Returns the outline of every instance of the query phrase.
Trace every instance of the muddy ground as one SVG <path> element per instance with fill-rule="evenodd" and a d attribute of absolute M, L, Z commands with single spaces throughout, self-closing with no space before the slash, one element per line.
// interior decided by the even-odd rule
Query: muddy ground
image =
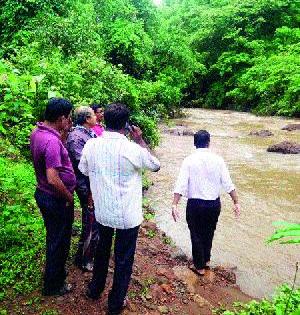
<path fill-rule="evenodd" d="M 242 293 L 236 285 L 234 273 L 229 269 L 218 266 L 206 271 L 205 277 L 200 277 L 188 268 L 189 262 L 182 252 L 173 246 L 171 240 L 158 230 L 154 222 L 146 221 L 142 226 L 140 230 L 132 279 L 128 294 L 129 302 L 122 314 L 127 315 L 138 315 L 142 314 L 155 315 L 163 314 L 198 315 L 205 315 L 212 314 L 212 310 L 218 308 L 230 308 L 235 301 L 249 301 L 250 297 Z M 70 263 L 68 281 L 74 285 L 74 291 L 62 297 L 42 297 L 39 290 L 27 296 L 18 298 L 11 301 L 6 301 L 5 306 L 9 314 L 29 314 L 54 315 L 58 314 L 69 315 L 85 314 L 94 315 L 107 314 L 107 296 L 112 283 L 113 267 L 113 258 L 112 256 L 106 289 L 98 301 L 92 301 L 85 296 L 85 291 L 91 277 L 91 273 L 84 273 Z"/>

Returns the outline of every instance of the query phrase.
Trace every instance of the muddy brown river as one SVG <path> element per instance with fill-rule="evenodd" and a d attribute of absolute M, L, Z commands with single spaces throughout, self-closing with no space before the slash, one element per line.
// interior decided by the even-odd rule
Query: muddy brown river
<path fill-rule="evenodd" d="M 219 111 L 196 109 L 186 110 L 186 118 L 172 120 L 171 124 L 178 125 L 184 125 L 193 130 L 206 129 L 211 133 L 211 149 L 222 156 L 227 164 L 239 195 L 242 213 L 239 219 L 235 219 L 232 210 L 231 198 L 227 194 L 222 195 L 222 210 L 215 235 L 211 260 L 213 265 L 220 265 L 236 266 L 237 283 L 244 292 L 255 297 L 271 296 L 275 287 L 285 282 L 291 284 L 294 276 L 296 261 L 300 261 L 300 246 L 294 245 L 266 244 L 265 240 L 271 235 L 274 230 L 271 222 L 280 221 L 300 222 L 300 154 L 294 155 L 285 155 L 267 152 L 266 148 L 270 145 L 286 140 L 293 141 L 300 143 L 300 130 L 288 132 L 280 129 L 288 123 L 300 123 L 299 120 L 274 117 L 258 117 L 252 114 L 229 111 Z M 156 212 L 156 220 L 159 227 L 191 258 L 191 247 L 188 229 L 185 220 L 185 208 L 186 200 L 182 199 L 180 204 L 181 214 L 180 220 L 176 223 L 172 220 L 171 213 L 172 192 L 181 163 L 185 157 L 194 150 L 192 136 L 179 136 L 162 133 L 161 143 L 156 152 L 161 162 L 161 168 L 160 172 L 149 175 L 155 184 L 150 188 L 148 196 Z M 269 129 L 275 136 L 263 138 L 248 135 L 251 130 Z M 300 286 L 300 274 L 298 274 L 297 286 Z"/>

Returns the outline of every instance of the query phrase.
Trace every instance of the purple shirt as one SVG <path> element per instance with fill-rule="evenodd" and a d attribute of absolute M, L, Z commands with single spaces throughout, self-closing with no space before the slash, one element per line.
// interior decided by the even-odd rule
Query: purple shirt
<path fill-rule="evenodd" d="M 73 194 L 76 184 L 76 180 L 73 168 L 66 149 L 63 144 L 59 132 L 52 128 L 42 123 L 38 123 L 36 128 L 32 133 L 30 139 L 30 147 L 37 180 L 37 188 L 54 196 L 58 196 L 58 194 L 54 187 L 50 184 L 48 182 L 46 174 L 46 169 L 55 168 L 58 172 L 60 178 L 68 190 Z"/>
<path fill-rule="evenodd" d="M 91 128 L 98 137 L 101 136 L 104 130 L 103 126 L 99 125 L 101 124 L 96 124 L 95 126 Z"/>

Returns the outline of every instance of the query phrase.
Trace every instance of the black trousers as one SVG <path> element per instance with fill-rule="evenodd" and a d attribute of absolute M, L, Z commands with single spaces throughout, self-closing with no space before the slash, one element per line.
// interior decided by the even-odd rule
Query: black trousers
<path fill-rule="evenodd" d="M 192 253 L 194 266 L 198 269 L 203 269 L 208 261 L 210 261 L 211 254 L 212 242 L 217 223 L 221 208 L 220 199 L 210 201 L 198 199 L 188 199 L 186 211 L 186 218 L 190 232 L 191 237 L 192 249 Z"/>
<path fill-rule="evenodd" d="M 137 238 L 138 234 L 139 226 L 129 229 L 116 229 L 114 252 L 115 258 L 115 265 L 113 281 L 113 285 L 108 298 L 108 308 L 110 313 L 117 313 L 121 310 L 129 285 L 131 277 Z M 104 226 L 98 223 L 97 223 L 99 235 L 99 240 L 95 256 L 93 274 L 93 278 L 89 285 L 90 292 L 95 296 L 99 296 L 102 292 L 104 290 L 107 276 L 113 236 L 114 232 L 113 228 Z"/>
<path fill-rule="evenodd" d="M 74 218 L 74 206 L 66 206 L 66 200 L 62 199 L 56 198 L 38 189 L 35 191 L 35 197 L 37 204 L 41 211 L 46 229 L 46 262 L 44 276 L 44 285 L 43 294 L 51 294 L 58 290 L 63 286 L 66 276 L 65 264 L 69 253 L 72 229 L 72 225 Z"/>
<path fill-rule="evenodd" d="M 82 210 L 82 228 L 80 237 L 78 245 L 78 249 L 75 257 L 75 261 L 78 266 L 84 267 L 89 263 L 93 262 L 95 252 L 98 240 L 98 231 L 96 223 L 94 209 L 88 209 L 88 192 L 77 189 L 76 192 L 78 196 Z"/>

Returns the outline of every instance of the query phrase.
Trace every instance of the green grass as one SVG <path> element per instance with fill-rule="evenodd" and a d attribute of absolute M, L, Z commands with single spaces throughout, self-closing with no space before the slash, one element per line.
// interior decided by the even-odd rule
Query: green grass
<path fill-rule="evenodd" d="M 146 236 L 151 239 L 155 237 L 156 235 L 156 231 L 154 230 L 150 230 L 152 229 L 146 231 Z"/>
<path fill-rule="evenodd" d="M 148 199 L 149 198 L 143 197 L 143 201 L 142 205 L 143 207 L 143 211 L 144 219 L 147 221 L 153 221 L 155 217 L 155 214 L 153 209 L 151 208 L 150 203 Z"/>

